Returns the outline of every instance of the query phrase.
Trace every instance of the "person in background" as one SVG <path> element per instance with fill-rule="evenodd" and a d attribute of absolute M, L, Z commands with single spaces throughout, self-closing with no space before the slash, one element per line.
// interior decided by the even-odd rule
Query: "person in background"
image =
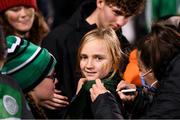
<path fill-rule="evenodd" d="M 45 37 L 46 36 L 49 30 L 47 29 L 49 29 L 43 17 L 37 7 L 36 0 L 1 0 L 0 3 L 0 23 L 3 28 L 6 37 L 10 35 L 14 35 L 20 37 L 19 43 L 25 41 L 22 39 L 24 39 L 33 43 L 40 46 L 41 43 L 44 36 Z M 61 92 L 57 90 L 55 90 L 54 93 L 52 100 L 44 103 L 45 107 L 50 108 L 49 106 L 49 102 L 53 104 L 54 106 L 59 107 L 65 106 L 68 104 L 67 99 L 67 97 L 58 94 Z M 51 109 L 55 109 L 53 108 L 51 107 Z M 24 77 L 26 76 L 21 76 Z"/>
<path fill-rule="evenodd" d="M 5 36 L 11 35 L 15 35 L 28 40 L 35 44 L 40 45 L 42 41 L 42 39 L 46 36 L 49 31 L 49 29 L 46 22 L 45 22 L 44 18 L 40 13 L 40 12 L 37 7 L 36 0 L 1 0 L 0 3 L 0 24 L 3 26 L 4 30 Z"/>
<path fill-rule="evenodd" d="M 166 22 L 172 20 L 170 17 L 167 21 L 161 21 L 157 22 L 152 26 L 151 31 L 143 40 L 138 47 L 138 56 L 139 62 L 141 66 L 139 66 L 141 71 L 141 78 L 145 80 L 143 86 L 149 91 L 154 93 L 152 101 L 148 101 L 148 103 L 145 103 L 146 100 L 142 91 L 139 91 L 137 96 L 135 100 L 136 104 L 133 105 L 139 105 L 145 108 L 141 111 L 137 110 L 136 111 L 141 113 L 141 118 L 176 118 L 180 118 L 180 108 L 178 107 L 180 104 L 180 93 L 178 92 L 180 89 L 180 85 L 179 81 L 180 77 L 179 69 L 180 65 L 180 57 L 179 53 L 180 49 L 180 39 L 179 26 L 180 24 L 178 19 L 173 18 L 175 22 Z M 92 99 L 93 100 L 96 98 L 103 90 L 99 88 L 94 92 L 96 93 Z M 120 82 L 116 90 L 121 90 L 129 84 L 124 85 Z M 155 77 L 149 80 L 142 78 L 144 77 L 151 74 L 152 71 L 152 76 Z M 98 110 L 103 103 L 98 102 L 94 107 Z M 119 114 L 108 113 L 111 114 L 116 118 L 123 117 Z M 118 92 L 121 99 L 123 93 Z M 103 113 L 102 111 L 97 113 L 97 115 Z M 106 99 L 113 99 L 108 97 L 106 95 Z M 115 104 L 110 102 L 105 104 Z M 107 110 L 103 108 L 104 112 Z"/>
<path fill-rule="evenodd" d="M 168 15 L 166 16 L 161 17 L 159 21 L 164 23 L 165 24 L 169 25 L 174 28 L 176 30 L 178 30 L 176 31 L 180 33 L 180 23 L 179 25 L 180 21 L 180 15 Z M 174 26 L 175 27 L 173 27 L 173 26 Z"/>
<path fill-rule="evenodd" d="M 56 61 L 54 57 L 45 49 L 38 46 L 26 40 L 20 38 L 16 36 L 11 35 L 11 36 L 6 37 L 6 40 L 8 49 L 8 53 L 7 60 L 4 65 L 2 69 L 2 74 L 8 75 L 12 77 L 19 84 L 23 91 L 35 118 L 46 118 L 45 114 L 43 113 L 43 109 L 39 106 L 43 104 L 43 101 L 45 101 L 53 98 L 53 94 L 55 89 L 55 83 L 57 82 L 55 79 L 54 67 L 56 63 Z"/>
<path fill-rule="evenodd" d="M 32 119 L 34 118 L 31 112 L 27 107 L 26 101 L 23 94 L 21 89 L 18 85 L 14 80 L 14 79 L 9 76 L 5 75 L 2 75 L 0 72 L 0 114 L 0 119 Z M 0 68 L 1 70 L 3 66 L 7 56 L 6 42 L 5 42 L 2 28 L 0 28 Z"/>
<path fill-rule="evenodd" d="M 140 13 L 144 8 L 145 0 L 89 0 L 85 0 L 80 6 L 73 14 L 65 23 L 60 25 L 50 32 L 47 37 L 43 40 L 42 45 L 43 47 L 48 49 L 55 57 L 57 60 L 56 70 L 58 82 L 57 89 L 62 91 L 62 95 L 67 96 L 69 101 L 71 101 L 72 97 L 75 95 L 77 87 L 78 82 L 80 77 L 77 73 L 76 69 L 77 63 L 76 59 L 77 53 L 79 46 L 80 41 L 85 34 L 91 30 L 102 27 L 110 27 L 114 29 L 121 43 L 121 47 L 124 53 L 123 56 L 123 60 L 121 68 L 121 71 L 124 71 L 125 67 L 128 62 L 129 51 L 131 51 L 131 46 L 126 38 L 122 34 L 121 26 L 122 27 L 128 22 L 129 18 Z M 51 118 L 59 118 L 66 112 L 67 108 L 63 109 L 62 108 L 57 111 L 48 112 L 50 113 Z"/>
<path fill-rule="evenodd" d="M 49 35 L 43 40 L 42 46 L 46 48 L 54 55 L 58 62 L 56 67 L 57 77 L 59 81 L 58 88 L 62 90 L 64 95 L 66 95 L 70 101 L 75 94 L 77 84 L 80 77 L 79 76 L 76 71 L 76 65 L 77 61 L 76 60 L 77 52 L 81 38 L 89 31 L 96 28 L 103 27 L 110 27 L 117 31 L 116 32 L 118 36 L 121 43 L 121 47 L 124 53 L 124 60 L 123 65 L 121 68 L 123 72 L 127 62 L 126 58 L 130 50 L 130 45 L 126 38 L 122 35 L 121 28 L 123 26 L 127 23 L 129 18 L 140 13 L 144 7 L 144 0 L 95 0 L 88 0 L 83 2 L 78 10 L 73 14 L 69 20 L 63 24 L 59 25 L 58 27 L 51 31 Z"/>
<path fill-rule="evenodd" d="M 135 47 L 134 50 L 132 50 L 129 56 L 129 63 L 128 63 L 124 72 L 123 75 L 124 80 L 129 82 L 130 83 L 137 85 L 135 86 L 140 86 L 142 85 L 139 73 L 140 73 L 138 65 L 137 54 L 137 48 Z M 157 19 L 157 22 L 165 22 L 167 24 L 172 24 L 177 27 L 174 28 L 179 32 L 180 30 L 180 26 L 178 26 L 178 25 L 180 21 L 180 16 L 178 15 L 169 15 L 161 17 L 158 21 Z M 137 46 L 140 43 L 138 42 L 137 42 L 135 46 Z"/>
<path fill-rule="evenodd" d="M 117 85 L 121 80 L 122 79 L 119 67 L 122 59 L 122 52 L 121 50 L 119 41 L 117 36 L 115 32 L 112 28 L 97 28 L 87 33 L 82 39 L 78 52 L 78 67 L 79 71 L 81 74 L 81 78 L 78 83 L 77 92 L 76 90 L 76 95 L 68 108 L 68 110 L 65 118 L 72 119 L 86 119 L 99 118 L 102 116 L 95 116 L 91 107 L 92 102 L 91 102 L 89 90 L 93 85 L 97 79 L 101 84 L 103 83 L 107 90 L 106 91 L 108 95 L 110 91 L 115 97 L 118 105 L 121 109 L 122 110 L 117 112 L 119 112 L 123 111 L 123 105 L 121 101 L 116 93 L 116 87 Z M 107 114 L 106 118 L 110 119 L 114 117 Z M 126 113 L 122 112 L 124 118 L 125 117 L 126 119 Z"/>

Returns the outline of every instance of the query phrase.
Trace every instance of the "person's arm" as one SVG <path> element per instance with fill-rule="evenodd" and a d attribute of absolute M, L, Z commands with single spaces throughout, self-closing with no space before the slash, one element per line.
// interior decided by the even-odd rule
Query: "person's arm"
<path fill-rule="evenodd" d="M 113 94 L 104 87 L 103 83 L 101 83 L 100 79 L 96 79 L 96 84 L 94 84 L 90 90 L 90 94 L 92 102 L 91 107 L 94 117 L 94 118 L 103 119 L 122 119 L 123 117 L 120 109 L 115 97 L 114 98 Z"/>
<path fill-rule="evenodd" d="M 54 91 L 52 99 L 44 101 L 40 103 L 41 105 L 42 106 L 49 109 L 54 110 L 60 108 L 67 107 L 69 105 L 68 98 L 65 96 L 61 95 L 61 91 L 57 90 L 55 90 L 55 93 Z"/>
<path fill-rule="evenodd" d="M 100 119 L 123 119 L 123 117 L 121 111 L 115 98 L 111 93 L 107 92 L 103 94 L 101 94 L 99 95 L 93 103 L 92 101 L 92 106 L 91 104 L 93 114 L 95 118 Z"/>

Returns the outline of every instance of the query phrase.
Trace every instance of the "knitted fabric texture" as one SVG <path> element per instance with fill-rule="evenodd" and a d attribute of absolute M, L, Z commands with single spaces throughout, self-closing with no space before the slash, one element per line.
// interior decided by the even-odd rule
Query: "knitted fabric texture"
<path fill-rule="evenodd" d="M 45 49 L 42 48 L 28 41 L 22 39 L 16 36 L 9 36 L 6 38 L 8 49 L 8 55 L 7 60 L 5 64 L 2 69 L 2 74 L 6 74 L 12 76 L 19 84 L 23 90 L 23 91 L 27 92 L 35 87 L 47 76 L 53 72 L 56 62 L 55 58 Z"/>
<path fill-rule="evenodd" d="M 32 7 L 36 9 L 37 9 L 37 7 L 36 0 L 0 0 L 0 12 L 4 11 L 12 7 L 19 6 L 23 5 L 22 6 Z"/>

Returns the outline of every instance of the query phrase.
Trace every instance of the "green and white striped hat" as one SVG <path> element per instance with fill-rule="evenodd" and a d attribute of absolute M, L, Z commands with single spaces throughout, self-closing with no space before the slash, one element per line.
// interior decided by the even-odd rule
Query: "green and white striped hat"
<path fill-rule="evenodd" d="M 47 76 L 53 72 L 56 62 L 55 58 L 45 49 L 38 46 L 30 42 L 20 38 L 16 36 L 9 36 L 6 38 L 8 49 L 8 55 L 7 60 L 5 64 L 2 69 L 2 74 L 6 74 L 12 76 L 19 84 L 22 88 L 24 92 L 27 92 L 31 90 L 35 87 Z"/>

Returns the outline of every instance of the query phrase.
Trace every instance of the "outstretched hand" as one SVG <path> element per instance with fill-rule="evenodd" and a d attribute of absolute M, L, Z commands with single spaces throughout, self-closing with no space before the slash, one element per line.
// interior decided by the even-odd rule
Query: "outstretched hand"
<path fill-rule="evenodd" d="M 44 101 L 45 102 L 41 102 L 41 106 L 45 107 L 49 109 L 54 110 L 60 108 L 67 107 L 65 106 L 69 105 L 68 98 L 65 96 L 61 95 L 61 91 L 55 89 L 55 91 L 54 91 L 52 99 Z"/>

